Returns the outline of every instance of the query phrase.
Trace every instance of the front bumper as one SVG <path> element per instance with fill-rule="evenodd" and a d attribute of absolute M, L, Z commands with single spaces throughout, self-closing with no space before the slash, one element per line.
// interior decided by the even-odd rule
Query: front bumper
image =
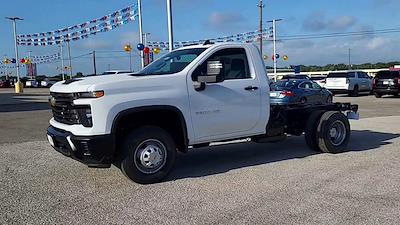
<path fill-rule="evenodd" d="M 71 158 L 83 163 L 91 167 L 98 167 L 105 168 L 110 167 L 114 157 L 115 147 L 115 136 L 113 135 L 82 136 L 76 136 L 69 132 L 62 130 L 56 128 L 50 125 L 47 131 L 47 136 L 50 143 L 53 148 L 64 155 Z"/>

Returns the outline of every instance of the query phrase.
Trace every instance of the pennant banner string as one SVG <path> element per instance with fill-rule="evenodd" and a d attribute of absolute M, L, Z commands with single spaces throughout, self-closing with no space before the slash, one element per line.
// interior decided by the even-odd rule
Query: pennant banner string
<path fill-rule="evenodd" d="M 120 26 L 128 23 L 135 20 L 138 15 L 137 6 L 133 5 L 120 10 L 102 17 L 73 26 L 49 32 L 23 35 L 17 35 L 17 45 L 26 45 L 41 46 L 61 44 L 63 42 L 70 41 L 74 41 L 87 38 L 90 36 L 95 35 L 99 33 L 106 32 L 113 30 Z"/>

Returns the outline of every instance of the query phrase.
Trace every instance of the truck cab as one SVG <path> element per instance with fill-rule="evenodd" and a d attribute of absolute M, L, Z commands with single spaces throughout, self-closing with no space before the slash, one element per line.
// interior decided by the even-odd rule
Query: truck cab
<path fill-rule="evenodd" d="M 186 152 L 190 146 L 194 148 L 205 146 L 212 142 L 223 141 L 251 137 L 255 140 L 261 141 L 265 138 L 281 136 L 285 135 L 285 118 L 280 118 L 286 114 L 271 110 L 269 95 L 270 90 L 268 78 L 263 61 L 256 46 L 252 44 L 232 43 L 221 43 L 190 46 L 176 50 L 165 55 L 135 74 L 122 74 L 117 77 L 111 76 L 90 77 L 82 79 L 78 78 L 56 83 L 50 88 L 51 95 L 50 102 L 53 114 L 47 133 L 49 142 L 58 152 L 82 162 L 91 167 L 108 167 L 112 164 L 116 165 L 131 179 L 140 183 L 151 183 L 160 181 L 170 172 L 175 162 L 177 151 Z M 294 130 L 305 130 L 305 120 L 298 129 L 296 124 Z M 338 109 L 343 106 L 328 105 L 326 109 Z M 270 113 L 279 114 L 270 120 Z M 304 110 L 306 115 L 311 111 Z M 347 144 L 343 142 L 340 146 Z"/>

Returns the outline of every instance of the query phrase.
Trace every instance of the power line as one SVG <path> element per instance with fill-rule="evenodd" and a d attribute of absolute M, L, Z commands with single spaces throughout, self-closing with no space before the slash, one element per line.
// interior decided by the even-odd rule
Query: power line
<path fill-rule="evenodd" d="M 288 35 L 282 35 L 280 40 L 282 41 L 299 40 L 316 39 L 331 38 L 338 37 L 359 36 L 368 35 L 381 34 L 400 33 L 400 28 L 392 28 L 390 29 L 370 30 L 369 31 L 349 32 L 340 32 L 332 33 L 312 34 L 308 34 Z"/>

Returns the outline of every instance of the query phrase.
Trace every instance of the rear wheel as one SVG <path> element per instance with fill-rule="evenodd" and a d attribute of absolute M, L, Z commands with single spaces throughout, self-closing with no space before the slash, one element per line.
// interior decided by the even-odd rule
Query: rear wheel
<path fill-rule="evenodd" d="M 305 128 L 305 138 L 306 142 L 310 149 L 314 150 L 315 151 L 321 152 L 321 151 L 318 145 L 318 142 L 316 134 L 317 129 L 321 116 L 327 111 L 319 110 L 321 111 L 316 111 L 311 114 L 307 120 L 307 122 Z"/>
<path fill-rule="evenodd" d="M 307 103 L 307 99 L 303 97 L 300 99 L 300 103 L 302 104 L 306 104 Z"/>
<path fill-rule="evenodd" d="M 358 97 L 359 95 L 359 88 L 356 84 L 354 87 L 354 89 L 355 90 L 351 91 L 350 95 L 354 97 Z"/>
<path fill-rule="evenodd" d="M 378 93 L 375 92 L 374 94 L 376 98 L 381 98 L 382 96 L 382 94 Z"/>
<path fill-rule="evenodd" d="M 167 176 L 173 167 L 175 163 L 177 153 L 176 150 L 176 146 L 173 139 L 170 134 L 161 128 L 154 126 L 144 126 L 131 131 L 125 138 L 122 146 L 123 150 L 123 154 L 121 162 L 121 170 L 128 178 L 138 183 L 146 184 L 159 182 Z"/>
<path fill-rule="evenodd" d="M 316 135 L 318 143 L 319 149 L 324 152 L 329 153 L 339 153 L 345 151 L 349 142 L 350 134 L 350 125 L 348 120 L 346 116 L 339 112 L 334 111 L 330 111 L 324 113 L 321 117 L 316 131 Z"/>

